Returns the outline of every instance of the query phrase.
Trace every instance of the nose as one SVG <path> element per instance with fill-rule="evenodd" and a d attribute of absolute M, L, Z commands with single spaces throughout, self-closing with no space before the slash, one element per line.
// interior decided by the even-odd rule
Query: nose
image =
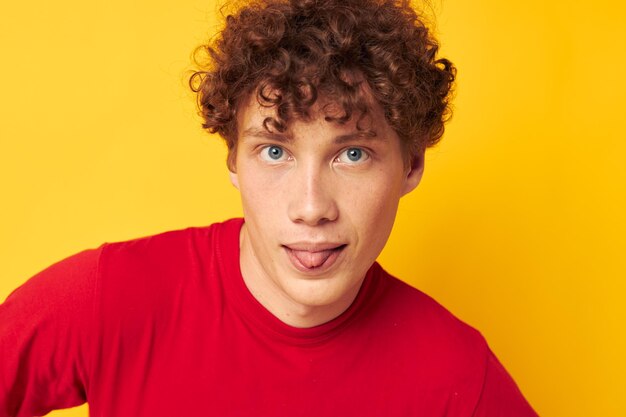
<path fill-rule="evenodd" d="M 293 172 L 293 179 L 289 199 L 288 214 L 291 221 L 308 225 L 315 226 L 334 221 L 338 218 L 339 212 L 335 195 L 338 185 L 324 169 L 319 167 L 300 165 Z"/>

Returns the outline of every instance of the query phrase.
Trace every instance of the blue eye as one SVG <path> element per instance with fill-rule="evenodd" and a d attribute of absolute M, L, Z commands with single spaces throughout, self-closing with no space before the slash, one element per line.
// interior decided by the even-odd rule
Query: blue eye
<path fill-rule="evenodd" d="M 267 161 L 272 162 L 280 161 L 285 156 L 285 151 L 279 146 L 271 145 L 264 148 L 261 153 L 261 158 Z"/>
<path fill-rule="evenodd" d="M 284 152 L 280 147 L 274 146 L 272 146 L 268 148 L 268 156 L 272 159 L 277 160 L 281 158 Z"/>
<path fill-rule="evenodd" d="M 362 155 L 362 150 L 357 148 L 351 148 L 346 151 L 346 155 L 351 161 L 355 162 L 361 159 Z"/>
<path fill-rule="evenodd" d="M 363 162 L 369 158 L 369 156 L 363 149 L 359 148 L 348 148 L 341 153 L 337 159 L 338 161 L 350 164 Z"/>

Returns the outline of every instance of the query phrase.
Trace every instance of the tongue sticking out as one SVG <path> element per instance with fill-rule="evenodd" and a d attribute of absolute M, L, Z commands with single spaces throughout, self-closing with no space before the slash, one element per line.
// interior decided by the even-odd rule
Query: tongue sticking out
<path fill-rule="evenodd" d="M 314 268 L 319 266 L 323 264 L 333 253 L 337 249 L 331 249 L 329 250 L 325 250 L 314 252 L 294 250 L 291 251 L 293 255 L 301 264 L 307 268 Z"/>

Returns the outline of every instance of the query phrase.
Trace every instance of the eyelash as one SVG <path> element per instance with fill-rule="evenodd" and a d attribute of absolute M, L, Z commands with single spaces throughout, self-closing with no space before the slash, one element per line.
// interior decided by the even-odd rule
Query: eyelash
<path fill-rule="evenodd" d="M 272 148 L 273 148 L 277 149 L 281 151 L 279 158 L 285 155 L 289 156 L 287 152 L 283 147 L 276 145 L 268 145 L 261 148 L 260 155 L 261 159 L 267 162 L 271 163 L 275 163 L 282 162 L 282 159 L 275 159 L 270 157 L 268 153 Z"/>
<path fill-rule="evenodd" d="M 366 150 L 360 147 L 349 147 L 344 149 L 335 157 L 333 161 L 336 162 L 344 163 L 348 165 L 354 165 L 362 163 L 366 161 L 371 157 L 370 153 Z M 260 153 L 260 158 L 265 161 L 271 163 L 276 163 L 283 162 L 283 157 L 287 155 L 287 160 L 293 159 L 288 153 L 281 145 L 267 145 L 262 147 Z M 355 150 L 360 151 L 360 158 L 355 161 L 342 161 L 341 158 L 344 154 L 345 156 L 347 152 Z M 271 157 L 268 152 L 274 149 L 280 151 L 277 159 Z"/>
<path fill-rule="evenodd" d="M 360 152 L 360 157 L 359 159 L 355 161 L 351 160 L 351 162 L 344 162 L 347 164 L 353 165 L 354 164 L 358 164 L 362 163 L 366 161 L 370 158 L 370 153 L 366 150 L 360 147 L 350 147 L 341 151 L 339 155 L 335 158 L 336 161 L 344 163 L 343 162 L 344 161 L 340 161 L 341 156 L 346 155 L 350 151 L 356 150 Z"/>

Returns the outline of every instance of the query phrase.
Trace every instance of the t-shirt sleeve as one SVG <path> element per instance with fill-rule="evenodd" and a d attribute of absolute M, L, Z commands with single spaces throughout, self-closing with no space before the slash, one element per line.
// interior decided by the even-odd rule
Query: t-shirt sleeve
<path fill-rule="evenodd" d="M 93 249 L 76 254 L 49 267 L 33 277 L 12 293 L 0 307 L 0 417 L 42 416 L 52 410 L 80 405 L 85 402 L 89 379 L 89 358 L 92 322 L 95 308 L 96 279 L 100 249 Z"/>
<path fill-rule="evenodd" d="M 479 400 L 472 417 L 539 417 L 524 397 L 514 381 L 492 352 L 489 349 L 486 364 L 486 369 L 482 388 Z"/>

